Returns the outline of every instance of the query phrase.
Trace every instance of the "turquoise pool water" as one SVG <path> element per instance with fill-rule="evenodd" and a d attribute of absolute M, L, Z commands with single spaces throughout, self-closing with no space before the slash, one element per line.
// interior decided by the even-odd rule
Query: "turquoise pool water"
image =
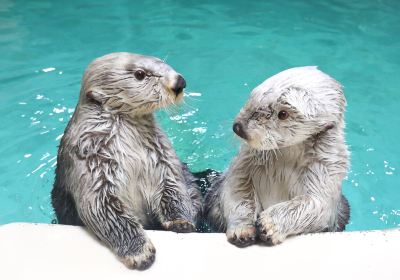
<path fill-rule="evenodd" d="M 2 118 L 0 125 L 0 224 L 16 221 L 50 223 L 53 218 L 49 194 L 53 183 L 57 146 L 77 101 L 82 73 L 91 60 L 108 52 L 127 51 L 153 55 L 164 59 L 186 77 L 189 95 L 184 106 L 174 112 L 158 114 L 160 122 L 171 138 L 178 153 L 195 170 L 210 168 L 224 170 L 240 144 L 231 131 L 232 120 L 247 98 L 250 90 L 269 76 L 286 68 L 303 65 L 317 65 L 343 83 L 348 102 L 347 113 L 347 138 L 352 154 L 352 166 L 343 190 L 352 205 L 352 216 L 348 230 L 393 228 L 400 226 L 400 160 L 400 117 L 398 113 L 400 102 L 400 1 L 365 1 L 261 1 L 257 2 L 243 1 L 112 1 L 95 1 L 83 3 L 79 1 L 26 1 L 0 0 L 0 113 Z"/>

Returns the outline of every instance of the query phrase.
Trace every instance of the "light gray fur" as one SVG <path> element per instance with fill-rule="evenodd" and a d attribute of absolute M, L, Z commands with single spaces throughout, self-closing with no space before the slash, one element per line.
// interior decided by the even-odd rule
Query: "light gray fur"
<path fill-rule="evenodd" d="M 242 144 L 239 153 L 233 160 L 227 171 L 219 178 L 214 181 L 206 197 L 205 212 L 213 229 L 226 232 L 229 241 L 239 246 L 245 246 L 254 242 L 257 237 L 269 243 L 276 244 L 281 242 L 288 236 L 305 233 L 343 230 L 349 216 L 347 200 L 342 196 L 342 182 L 346 175 L 349 163 L 349 154 L 344 137 L 344 113 L 346 101 L 340 84 L 313 66 L 288 69 L 268 79 L 254 89 L 246 105 L 242 108 L 235 121 L 241 124 L 247 136 L 246 142 Z M 289 111 L 289 118 L 280 121 L 277 116 L 280 110 Z"/>
<path fill-rule="evenodd" d="M 76 223 L 71 221 L 80 220 L 114 251 L 117 255 L 128 267 L 142 269 L 150 265 L 154 260 L 155 248 L 142 228 L 154 229 L 159 228 L 183 232 L 193 231 L 201 210 L 201 197 L 189 172 L 178 158 L 169 140 L 157 123 L 153 114 L 156 109 L 166 107 L 179 101 L 184 93 L 175 94 L 171 89 L 175 84 L 179 74 L 169 66 L 157 58 L 127 53 L 113 53 L 96 59 L 89 65 L 84 75 L 78 105 L 61 141 L 58 156 L 58 163 L 53 193 L 53 204 L 60 223 Z M 72 212 L 64 199 L 70 196 L 79 217 L 69 217 Z M 144 70 L 147 74 L 144 80 L 136 79 L 134 73 L 138 69 Z"/>

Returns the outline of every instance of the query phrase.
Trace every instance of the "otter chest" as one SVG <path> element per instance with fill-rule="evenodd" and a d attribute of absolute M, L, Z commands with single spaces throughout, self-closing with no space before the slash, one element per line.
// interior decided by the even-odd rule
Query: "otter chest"
<path fill-rule="evenodd" d="M 125 182 L 121 189 L 126 203 L 129 204 L 132 210 L 141 223 L 145 226 L 151 221 L 151 206 L 158 203 L 154 200 L 158 199 L 155 194 L 159 193 L 163 186 L 163 180 L 166 168 L 163 162 L 162 153 L 157 150 L 157 146 L 152 142 L 158 135 L 152 135 L 152 139 L 148 139 L 145 134 L 134 130 L 128 139 L 124 134 L 117 139 L 120 157 L 119 162 Z"/>
<path fill-rule="evenodd" d="M 270 158 L 264 162 L 264 164 L 255 166 L 254 171 L 251 177 L 255 193 L 256 205 L 262 211 L 275 204 L 292 199 L 296 192 L 295 189 L 298 185 L 302 172 L 304 166 L 301 153 L 290 156 L 283 153 L 277 156 L 273 155 L 269 155 L 274 158 Z"/>

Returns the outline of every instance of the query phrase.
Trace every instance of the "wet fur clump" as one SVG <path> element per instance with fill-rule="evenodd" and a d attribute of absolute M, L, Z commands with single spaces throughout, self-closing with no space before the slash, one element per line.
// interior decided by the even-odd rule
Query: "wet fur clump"
<path fill-rule="evenodd" d="M 73 225 L 85 225 L 103 242 L 111 248 L 115 253 L 129 268 L 144 269 L 153 263 L 155 256 L 155 248 L 143 229 L 161 229 L 179 232 L 188 232 L 195 231 L 202 209 L 200 192 L 196 184 L 196 179 L 179 159 L 166 135 L 156 122 L 153 112 L 178 102 L 182 99 L 185 83 L 182 76 L 164 62 L 156 58 L 128 53 L 114 53 L 96 59 L 88 67 L 84 75 L 78 104 L 61 140 L 58 153 L 55 183 L 52 192 L 52 203 L 59 223 Z"/>
<path fill-rule="evenodd" d="M 349 205 L 342 193 L 342 182 L 346 175 L 349 163 L 349 154 L 344 137 L 344 112 L 346 101 L 340 84 L 330 77 L 314 67 L 299 67 L 284 71 L 268 79 L 253 90 L 248 101 L 235 120 L 234 131 L 245 141 L 227 171 L 212 180 L 210 190 L 206 193 L 205 210 L 206 218 L 214 230 L 225 232 L 229 241 L 238 246 L 247 246 L 259 239 L 269 244 L 278 244 L 289 236 L 306 233 L 329 231 L 343 231 L 349 219 Z"/>

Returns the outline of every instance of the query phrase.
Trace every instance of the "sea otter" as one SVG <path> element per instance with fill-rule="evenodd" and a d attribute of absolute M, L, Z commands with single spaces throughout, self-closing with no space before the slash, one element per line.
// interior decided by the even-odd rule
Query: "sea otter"
<path fill-rule="evenodd" d="M 59 224 L 85 225 L 102 241 L 111 248 L 122 261 L 130 268 L 145 269 L 153 263 L 155 256 L 155 249 L 143 229 L 161 229 L 183 232 L 195 231 L 195 226 L 201 214 L 201 195 L 193 177 L 186 166 L 178 158 L 169 140 L 157 123 L 153 114 L 156 110 L 178 102 L 183 98 L 183 90 L 186 85 L 184 78 L 168 65 L 158 58 L 129 53 L 112 53 L 96 59 L 87 68 L 83 77 L 79 100 L 74 113 L 61 140 L 58 152 L 55 181 L 52 193 L 52 202 Z"/>
<path fill-rule="evenodd" d="M 346 175 L 349 163 L 349 154 L 344 137 L 344 113 L 346 101 L 340 84 L 332 78 L 315 67 L 298 67 L 281 72 L 268 79 L 254 89 L 246 105 L 242 108 L 233 125 L 234 132 L 244 141 L 237 156 L 232 161 L 227 171 L 211 179 L 211 187 L 206 195 L 205 208 L 205 215 L 213 230 L 225 232 L 229 241 L 238 246 L 246 246 L 255 242 L 257 238 L 269 244 L 278 244 L 288 236 L 312 232 L 343 231 L 349 219 L 349 205 L 342 193 L 342 182 Z"/>

